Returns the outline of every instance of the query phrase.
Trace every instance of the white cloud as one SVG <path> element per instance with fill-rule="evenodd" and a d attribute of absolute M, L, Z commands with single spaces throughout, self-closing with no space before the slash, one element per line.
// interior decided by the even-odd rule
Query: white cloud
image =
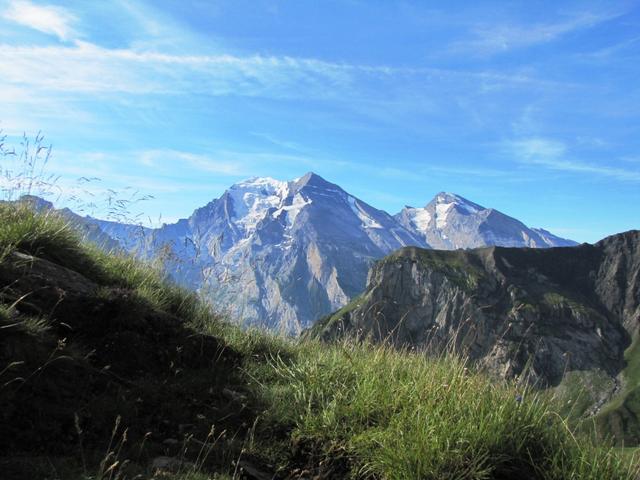
<path fill-rule="evenodd" d="M 564 143 L 555 140 L 543 138 L 529 138 L 505 142 L 504 146 L 507 152 L 512 155 L 520 162 L 545 167 L 551 170 L 587 174 L 611 178 L 622 181 L 640 182 L 640 170 L 630 169 L 609 165 L 599 165 L 571 159 L 566 157 L 568 149 Z"/>
<path fill-rule="evenodd" d="M 558 170 L 581 173 L 586 173 L 613 178 L 619 180 L 625 181 L 640 182 L 640 171 L 608 166 L 603 166 L 588 164 L 582 162 L 567 160 L 544 160 L 537 163 L 544 165 L 553 169 Z"/>
<path fill-rule="evenodd" d="M 528 138 L 508 142 L 507 145 L 519 158 L 536 163 L 543 161 L 553 160 L 563 156 L 568 148 L 561 142 L 544 138 Z"/>
<path fill-rule="evenodd" d="M 486 85 L 501 89 L 509 86 L 552 87 L 557 89 L 561 85 L 518 73 L 470 72 L 431 68 L 393 68 L 383 65 L 359 65 L 331 62 L 310 58 L 256 55 L 248 56 L 221 55 L 172 54 L 136 49 L 109 49 L 92 43 L 76 40 L 72 46 L 26 46 L 0 45 L 0 64 L 11 66 L 3 71 L 0 84 L 29 91 L 88 93 L 171 94 L 180 93 L 222 95 L 266 96 L 272 98 L 331 98 L 341 100 L 376 93 L 381 89 L 362 90 L 363 77 L 376 85 L 389 85 L 390 80 L 400 80 L 427 88 L 441 84 Z M 409 103 L 414 105 L 418 99 L 412 98 Z"/>
<path fill-rule="evenodd" d="M 508 179 L 521 180 L 526 180 L 526 179 L 514 174 L 513 172 L 505 170 L 501 170 L 489 168 L 460 166 L 461 167 L 451 166 L 439 166 L 429 166 L 428 173 L 435 174 L 441 174 L 445 176 L 474 177 L 483 177 Z"/>
<path fill-rule="evenodd" d="M 258 55 L 245 57 L 226 55 L 176 55 L 128 49 L 107 49 L 91 43 L 78 41 L 72 46 L 51 46 L 43 47 L 0 45 L 0 63 L 11 66 L 4 71 L 0 83 L 54 91 L 92 93 L 108 92 L 141 94 L 150 93 L 200 93 L 215 95 L 239 94 L 252 96 L 268 94 L 274 97 L 303 96 L 310 91 L 332 95 L 332 87 L 346 86 L 350 83 L 353 67 L 311 59 L 265 56 Z"/>
<path fill-rule="evenodd" d="M 215 174 L 226 176 L 238 176 L 250 174 L 243 164 L 242 165 L 237 162 L 224 160 L 216 160 L 206 155 L 168 149 L 163 149 L 159 150 L 148 150 L 139 154 L 139 159 L 142 164 L 149 167 L 183 168 L 177 164 L 185 164 L 200 171 Z"/>
<path fill-rule="evenodd" d="M 638 53 L 637 44 L 640 43 L 640 36 L 634 37 L 591 52 L 578 55 L 578 58 L 597 60 L 607 62 L 616 57 L 623 58 L 632 57 L 636 57 Z"/>
<path fill-rule="evenodd" d="M 72 39 L 75 33 L 71 25 L 75 22 L 75 17 L 65 9 L 57 6 L 51 6 L 37 5 L 26 0 L 11 0 L 6 11 L 1 15 L 6 19 L 39 31 L 48 34 L 53 35 L 64 41 Z"/>
<path fill-rule="evenodd" d="M 603 22 L 611 20 L 621 15 L 620 13 L 602 13 L 582 12 L 564 20 L 552 23 L 529 24 L 525 25 L 512 23 L 496 24 L 496 23 L 476 25 L 471 31 L 471 38 L 454 43 L 450 49 L 454 52 L 469 53 L 482 56 L 505 52 L 515 49 L 528 47 L 551 42 L 573 32 L 590 28 Z"/>
<path fill-rule="evenodd" d="M 290 141 L 277 138 L 267 133 L 257 132 L 249 132 L 253 136 L 264 140 L 269 143 L 285 149 L 299 151 L 305 150 L 298 144 Z"/>

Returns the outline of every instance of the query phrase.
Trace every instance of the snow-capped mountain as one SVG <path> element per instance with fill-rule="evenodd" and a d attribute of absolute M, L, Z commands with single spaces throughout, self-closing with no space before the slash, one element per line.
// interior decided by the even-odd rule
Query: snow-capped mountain
<path fill-rule="evenodd" d="M 298 332 L 322 316 L 342 306 L 364 289 L 368 270 L 374 261 L 403 246 L 414 245 L 426 246 L 423 240 L 400 224 L 390 215 L 369 205 L 315 174 L 309 173 L 301 178 L 288 182 L 265 178 L 254 178 L 233 185 L 219 198 L 197 210 L 188 218 L 155 230 L 145 230 L 133 249 L 131 240 L 118 239 L 140 255 L 149 258 L 159 251 L 170 272 L 181 283 L 198 290 L 213 301 L 218 309 L 226 309 L 230 316 L 246 322 L 292 333 Z"/>
<path fill-rule="evenodd" d="M 572 241 L 558 237 L 545 230 L 529 228 L 518 220 L 493 209 L 483 207 L 455 194 L 441 192 L 423 208 L 406 207 L 394 217 L 404 226 L 412 231 L 431 247 L 437 249 L 474 248 L 489 245 L 513 247 L 531 247 L 538 248 L 577 245 Z"/>
<path fill-rule="evenodd" d="M 115 244 L 145 259 L 161 260 L 167 270 L 178 283 L 198 291 L 219 310 L 244 323 L 292 333 L 298 332 L 323 316 L 345 305 L 364 290 L 370 266 L 378 259 L 404 246 L 449 249 L 494 245 L 543 247 L 575 244 L 543 230 L 530 229 L 520 222 L 497 211 L 485 208 L 456 195 L 440 193 L 424 208 L 406 208 L 394 217 L 373 207 L 313 173 L 288 182 L 268 178 L 253 178 L 233 185 L 218 198 L 198 209 L 188 218 L 154 229 L 72 215 L 73 222 L 83 226 L 89 237 L 105 245 Z"/>

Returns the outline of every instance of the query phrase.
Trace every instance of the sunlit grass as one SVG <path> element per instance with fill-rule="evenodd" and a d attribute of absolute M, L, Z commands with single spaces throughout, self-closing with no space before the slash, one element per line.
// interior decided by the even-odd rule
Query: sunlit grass
<path fill-rule="evenodd" d="M 354 475 L 360 477 L 407 479 L 423 478 L 456 479 L 513 478 L 509 475 L 529 475 L 533 478 L 620 479 L 633 477 L 632 464 L 606 449 L 596 448 L 583 441 L 577 441 L 547 399 L 534 391 L 499 382 L 469 370 L 465 362 L 455 355 L 429 360 L 419 353 L 398 351 L 389 347 L 347 342 L 329 346 L 311 342 L 300 346 L 294 361 L 274 359 L 269 370 L 262 366 L 258 367 L 262 395 L 270 399 L 269 421 L 295 424 L 294 437 L 316 441 L 325 446 L 328 455 L 339 445 L 352 464 Z"/>

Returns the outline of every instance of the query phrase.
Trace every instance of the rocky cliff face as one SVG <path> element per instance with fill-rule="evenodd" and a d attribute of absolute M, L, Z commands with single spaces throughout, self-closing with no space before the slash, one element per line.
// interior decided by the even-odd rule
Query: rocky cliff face
<path fill-rule="evenodd" d="M 640 316 L 640 236 L 637 232 L 608 237 L 597 245 L 602 251 L 601 258 L 595 278 L 595 292 L 602 305 L 617 318 L 621 320 L 623 325 L 628 332 L 635 336 L 638 332 Z"/>
<path fill-rule="evenodd" d="M 205 232 L 194 239 L 197 245 L 202 245 L 208 256 L 203 265 L 205 280 L 200 288 L 204 293 L 211 292 L 233 311 L 231 316 L 290 333 L 296 333 L 326 313 L 342 306 L 364 289 L 367 272 L 373 261 L 400 247 L 422 242 L 385 213 L 372 207 L 350 195 L 339 187 L 312 173 L 298 180 L 281 185 L 279 192 L 267 209 L 257 212 L 255 225 L 234 231 L 244 212 L 238 206 L 247 200 L 247 194 L 232 188 L 221 200 L 228 203 L 229 221 L 223 229 L 209 228 L 210 217 L 199 218 L 199 211 L 190 220 L 192 232 Z"/>
<path fill-rule="evenodd" d="M 328 340 L 348 333 L 381 341 L 439 351 L 449 348 L 469 355 L 477 364 L 502 377 L 511 378 L 523 375 L 539 386 L 559 385 L 567 372 L 599 370 L 613 378 L 625 368 L 624 352 L 637 332 L 640 319 L 640 230 L 608 237 L 595 245 L 547 249 L 485 248 L 467 251 L 443 251 L 404 248 L 379 262 L 370 272 L 368 286 L 363 295 L 343 309 L 319 322 L 313 332 Z"/>

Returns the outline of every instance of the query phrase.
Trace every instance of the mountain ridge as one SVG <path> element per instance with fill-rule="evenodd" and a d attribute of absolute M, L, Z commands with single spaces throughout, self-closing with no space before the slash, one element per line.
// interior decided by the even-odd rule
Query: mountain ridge
<path fill-rule="evenodd" d="M 394 216 L 398 221 L 422 237 L 427 244 L 437 249 L 473 248 L 488 245 L 511 246 L 523 246 L 537 248 L 578 245 L 576 242 L 558 237 L 543 229 L 527 227 L 524 223 L 493 208 L 486 208 L 459 195 L 447 192 L 439 192 L 432 200 L 423 207 L 413 207 L 407 206 Z"/>
<path fill-rule="evenodd" d="M 177 283 L 199 292 L 236 319 L 241 319 L 248 324 L 296 334 L 311 325 L 314 321 L 346 304 L 365 288 L 368 271 L 375 261 L 404 246 L 437 247 L 444 236 L 427 235 L 413 224 L 372 206 L 313 172 L 289 181 L 276 180 L 270 177 L 255 177 L 235 183 L 220 196 L 197 209 L 187 218 L 156 228 L 149 228 L 84 217 L 85 223 L 118 243 L 121 248 L 147 260 L 161 259 L 167 271 Z M 445 248 L 465 248 L 489 243 L 525 244 L 522 238 L 538 235 L 520 222 L 505 215 L 502 224 L 509 225 L 508 235 L 480 233 L 481 227 L 490 233 L 496 223 L 468 217 L 483 212 L 494 212 L 457 195 L 440 192 L 430 203 L 435 217 L 439 212 L 447 225 L 444 235 L 456 240 L 445 244 Z M 548 233 L 549 241 L 538 240 L 533 246 L 553 246 L 558 238 Z M 443 202 L 452 203 L 453 207 L 442 208 Z M 82 217 L 73 216 L 75 223 Z M 460 235 L 453 232 L 460 227 Z"/>

